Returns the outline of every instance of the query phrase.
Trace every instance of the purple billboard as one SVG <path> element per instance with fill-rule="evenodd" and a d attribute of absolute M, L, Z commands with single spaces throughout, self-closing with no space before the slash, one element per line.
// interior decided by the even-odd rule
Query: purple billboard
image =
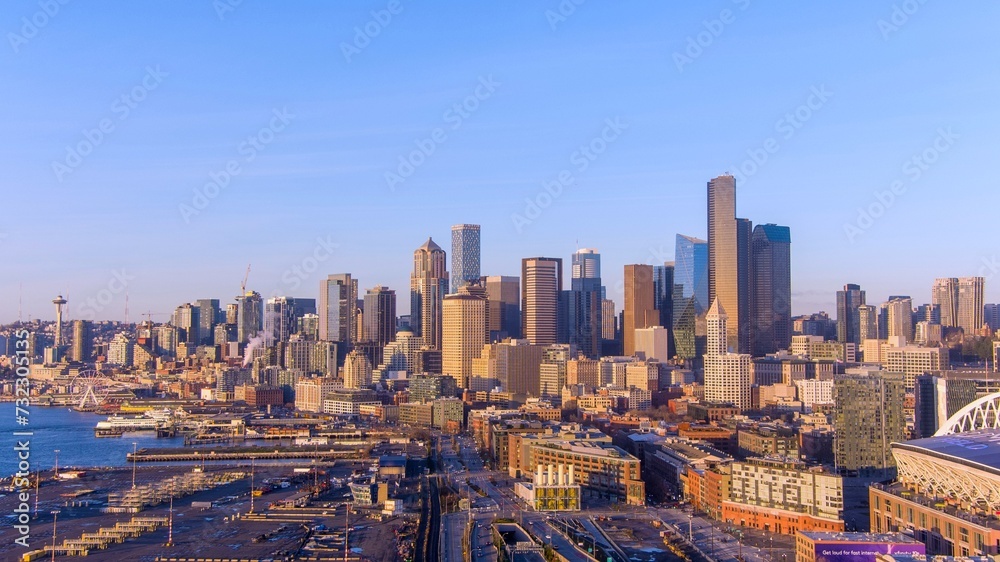
<path fill-rule="evenodd" d="M 821 543 L 815 545 L 815 558 L 817 562 L 874 562 L 878 554 L 925 554 L 925 544 L 918 542 L 907 543 L 891 542 L 838 542 L 836 543 Z"/>

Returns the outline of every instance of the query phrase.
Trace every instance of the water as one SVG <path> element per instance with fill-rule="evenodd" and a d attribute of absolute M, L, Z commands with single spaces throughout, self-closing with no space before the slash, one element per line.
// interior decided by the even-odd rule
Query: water
<path fill-rule="evenodd" d="M 132 452 L 134 442 L 140 450 L 144 447 L 183 447 L 183 438 L 156 438 L 152 432 L 126 434 L 117 438 L 97 438 L 94 434 L 95 424 L 108 416 L 71 411 L 65 407 L 51 407 L 31 406 L 28 426 L 19 426 L 15 420 L 15 404 L 0 402 L 0 477 L 5 477 L 17 472 L 18 453 L 13 450 L 20 438 L 11 434 L 16 431 L 31 431 L 35 434 L 29 438 L 31 471 L 52 469 L 55 462 L 55 450 L 59 450 L 58 457 L 59 467 L 90 467 L 127 466 L 126 454 Z"/>

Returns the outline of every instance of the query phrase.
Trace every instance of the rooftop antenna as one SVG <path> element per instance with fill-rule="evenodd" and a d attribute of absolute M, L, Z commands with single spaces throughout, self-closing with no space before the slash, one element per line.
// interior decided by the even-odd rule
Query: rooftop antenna
<path fill-rule="evenodd" d="M 126 288 L 125 299 L 125 325 L 126 329 L 127 329 L 129 322 L 129 297 L 127 289 Z"/>

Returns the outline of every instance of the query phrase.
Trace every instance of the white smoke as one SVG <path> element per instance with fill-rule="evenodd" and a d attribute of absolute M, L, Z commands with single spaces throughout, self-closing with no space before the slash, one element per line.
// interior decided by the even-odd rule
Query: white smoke
<path fill-rule="evenodd" d="M 251 363 L 253 356 L 253 351 L 265 345 L 265 337 L 263 333 L 259 333 L 248 340 L 244 353 L 243 367 L 247 366 Z"/>

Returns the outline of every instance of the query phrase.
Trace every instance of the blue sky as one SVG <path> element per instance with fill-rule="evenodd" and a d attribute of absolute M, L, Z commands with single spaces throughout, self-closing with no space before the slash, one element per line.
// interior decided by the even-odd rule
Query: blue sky
<path fill-rule="evenodd" d="M 70 317 L 124 318 L 126 281 L 132 320 L 149 310 L 159 322 L 179 303 L 213 296 L 229 303 L 238 292 L 247 263 L 253 263 L 248 286 L 263 293 L 313 297 L 324 274 L 351 271 L 365 288 L 382 283 L 406 295 L 413 250 L 430 235 L 449 251 L 450 224 L 481 223 L 484 273 L 518 275 L 522 256 L 569 256 L 578 246 L 599 248 L 609 295 L 620 303 L 623 264 L 672 260 L 675 233 L 705 237 L 705 182 L 728 170 L 738 175 L 738 215 L 792 227 L 794 313 L 833 309 L 834 291 L 846 282 L 860 283 L 875 303 L 891 294 L 911 294 L 918 303 L 928 301 L 932 279 L 940 276 L 996 275 L 998 246 L 989 228 L 998 214 L 997 179 L 986 168 L 997 159 L 1000 124 L 1000 36 L 995 31 L 1000 5 L 989 2 L 852 1 L 799 4 L 722 0 L 695 3 L 562 1 L 535 2 L 267 2 L 252 0 L 58 3 L 58 11 L 37 1 L 10 1 L 0 15 L 0 98 L 6 134 L 0 137 L 0 182 L 5 210 L 0 227 L 0 322 L 16 319 L 20 286 L 25 316 L 53 318 L 51 298 L 67 293 Z M 393 190 L 385 177 L 422 144 L 428 152 Z M 1000 300 L 999 277 L 987 280 L 987 302 Z M 546 199 L 545 186 L 564 179 L 559 196 Z M 205 186 L 232 171 L 223 190 Z M 547 206 L 528 215 L 526 198 Z M 586 145 L 600 152 L 580 159 Z M 879 216 L 859 219 L 859 208 Z"/>

